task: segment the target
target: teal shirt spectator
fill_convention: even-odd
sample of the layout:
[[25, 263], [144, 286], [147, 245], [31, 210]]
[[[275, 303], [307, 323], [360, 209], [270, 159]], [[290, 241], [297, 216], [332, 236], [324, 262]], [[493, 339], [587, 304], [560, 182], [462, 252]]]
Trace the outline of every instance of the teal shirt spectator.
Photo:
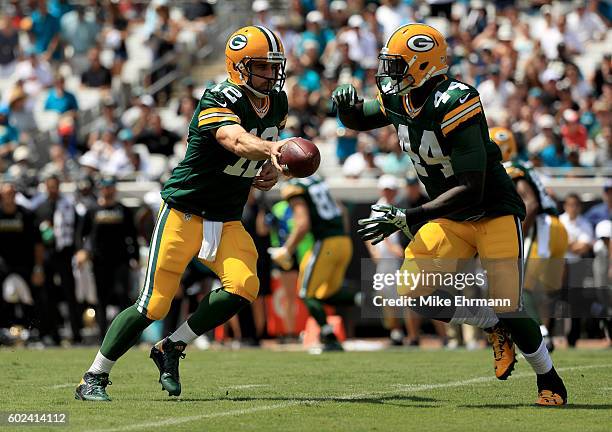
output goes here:
[[580, 123], [584, 125], [587, 129], [589, 136], [592, 140], [597, 134], [601, 128], [599, 123], [594, 113], [590, 111], [586, 111], [582, 113], [580, 119]]
[[558, 153], [556, 147], [553, 143], [540, 152], [540, 157], [544, 166], [551, 167], [571, 167], [571, 165], [563, 152]]
[[300, 76], [298, 81], [300, 86], [307, 90], [309, 93], [320, 90], [320, 78], [318, 73], [311, 69], [306, 69]]
[[71, 93], [65, 90], [64, 91], [62, 96], [59, 96], [55, 88], [50, 89], [44, 108], [46, 110], [55, 111], [61, 114], [74, 110], [78, 110], [78, 103], [75, 96]]
[[78, 11], [71, 11], [64, 15], [61, 20], [61, 27], [62, 37], [70, 42], [76, 54], [84, 55], [95, 45], [97, 36], [99, 31], [99, 26], [95, 21], [95, 17], [87, 14], [80, 18]]
[[17, 142], [18, 138], [18, 134], [17, 129], [12, 126], [8, 124], [0, 124], [0, 146], [13, 142]]
[[301, 0], [301, 4], [303, 9], [303, 13], [305, 14], [316, 9], [316, 5], [314, 0]]
[[324, 28], [317, 34], [310, 31], [305, 31], [302, 35], [302, 40], [297, 50], [298, 52], [298, 56], [303, 53], [303, 46], [304, 42], [308, 40], [312, 40], [317, 42], [319, 47], [319, 57], [323, 53], [328, 43], [335, 38], [335, 34], [332, 30], [328, 28]]
[[[344, 136], [340, 134], [337, 138], [336, 155], [338, 159], [340, 164], [343, 164], [347, 157], [356, 152], [357, 146], [357, 136]], [[338, 117], [337, 121], [338, 129], [346, 129]]]
[[9, 114], [9, 110], [7, 106], [2, 106], [0, 109], [0, 146], [3, 146], [9, 143], [13, 142], [17, 142], [18, 138], [18, 133], [17, 129], [9, 124], [8, 120]]
[[32, 28], [31, 30], [35, 38], [34, 48], [36, 53], [39, 54], [46, 52], [49, 45], [52, 40], [60, 31], [60, 19], [48, 13], [44, 16], [37, 10], [32, 13]]
[[48, 9], [50, 14], [56, 17], [61, 19], [65, 14], [73, 10], [75, 8], [66, 0], [48, 0]]

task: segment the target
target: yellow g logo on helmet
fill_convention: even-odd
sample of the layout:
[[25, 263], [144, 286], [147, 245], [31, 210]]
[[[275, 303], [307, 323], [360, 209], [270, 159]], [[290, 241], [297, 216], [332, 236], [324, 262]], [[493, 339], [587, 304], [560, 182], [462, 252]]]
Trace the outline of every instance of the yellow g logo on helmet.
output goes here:
[[379, 54], [379, 67], [376, 77], [377, 86], [382, 94], [391, 95], [397, 94], [402, 95], [407, 94], [410, 90], [421, 86], [432, 77], [445, 74], [448, 70], [447, 57], [447, 44], [442, 34], [433, 27], [422, 24], [408, 24], [397, 29], [391, 36]]
[[[230, 36], [225, 49], [226, 61], [226, 70], [231, 82], [246, 87], [258, 97], [263, 97], [271, 92], [275, 88], [279, 89], [283, 87], [286, 78], [285, 69], [286, 60], [284, 54], [284, 48], [280, 39], [275, 33], [263, 26], [247, 26], [239, 29]], [[273, 78], [254, 74], [251, 68], [254, 62], [264, 62], [273, 65], [274, 74]], [[266, 81], [266, 88], [255, 88], [251, 80], [255, 76]]]
[[512, 160], [517, 154], [518, 148], [515, 140], [514, 135], [509, 129], [501, 127], [494, 127], [489, 129], [489, 133], [491, 140], [496, 143], [499, 147], [502, 153], [502, 158], [503, 162]]

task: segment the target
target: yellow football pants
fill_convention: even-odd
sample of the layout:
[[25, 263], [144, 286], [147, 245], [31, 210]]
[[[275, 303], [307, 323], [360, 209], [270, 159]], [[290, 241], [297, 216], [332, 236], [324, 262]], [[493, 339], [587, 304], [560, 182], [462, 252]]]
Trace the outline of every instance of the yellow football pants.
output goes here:
[[[469, 260], [478, 254], [485, 270], [488, 283], [489, 299], [509, 299], [511, 306], [494, 308], [498, 312], [512, 312], [521, 307], [523, 241], [522, 237], [521, 222], [518, 217], [509, 215], [495, 218], [488, 218], [477, 221], [458, 222], [443, 218], [430, 221], [420, 229], [405, 250], [405, 259], [401, 269], [410, 273], [429, 272], [455, 273], [461, 271], [459, 260]], [[416, 287], [399, 284], [398, 294], [413, 297], [429, 295], [435, 290], [435, 286], [420, 285]], [[461, 295], [461, 291], [457, 291], [457, 295]]]
[[316, 241], [312, 249], [305, 254], [300, 264], [298, 283], [301, 298], [315, 298], [321, 300], [327, 299], [335, 294], [341, 289], [345, 274], [352, 257], [353, 249], [350, 237], [346, 236], [335, 236]]
[[[136, 303], [138, 310], [150, 319], [157, 320], [164, 318], [178, 289], [182, 275], [192, 258], [198, 254], [201, 247], [203, 235], [203, 221], [200, 217], [169, 208], [165, 202], [160, 210], [152, 238], [145, 281]], [[240, 221], [230, 221], [223, 224], [220, 244], [214, 261], [200, 260], [219, 277], [225, 290], [243, 297], [251, 302], [256, 299], [259, 288], [259, 282], [256, 272], [256, 266], [258, 255], [252, 238], [246, 231]]]
[[564, 268], [565, 264], [564, 259], [568, 245], [568, 235], [565, 228], [557, 216], [553, 216], [545, 214], [538, 215], [533, 231], [535, 234], [533, 239], [526, 237], [525, 244], [525, 250], [528, 257], [525, 267], [525, 289], [531, 291], [539, 287], [546, 291], [555, 291], [561, 288], [564, 272]]

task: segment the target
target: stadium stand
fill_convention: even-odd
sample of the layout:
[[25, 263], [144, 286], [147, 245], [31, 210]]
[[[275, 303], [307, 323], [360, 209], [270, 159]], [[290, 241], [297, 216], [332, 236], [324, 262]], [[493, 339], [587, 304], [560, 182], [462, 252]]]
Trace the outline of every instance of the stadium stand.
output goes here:
[[[559, 204], [571, 193], [578, 193], [586, 209], [602, 202], [602, 191], [609, 191], [612, 174], [612, 31], [612, 6], [606, 1], [452, 1], [440, 8], [419, 0], [334, 0], [180, 1], [34, 1], [0, 0], [0, 183], [15, 185], [18, 204], [33, 211], [47, 199], [45, 180], [54, 175], [62, 177], [61, 192], [76, 203], [82, 198], [80, 183], [90, 181], [94, 186], [101, 175], [118, 176], [117, 190], [122, 202], [136, 210], [142, 253], [145, 257], [161, 185], [185, 152], [187, 127], [194, 106], [205, 88], [224, 78], [223, 46], [233, 29], [250, 22], [277, 30], [286, 45], [288, 77], [286, 84], [290, 109], [284, 136], [302, 136], [315, 141], [321, 153], [320, 173], [326, 178], [333, 195], [351, 209], [352, 226], [378, 197], [377, 182], [381, 173], [397, 176], [401, 186], [414, 170], [408, 156], [398, 151], [393, 128], [357, 134], [341, 126], [329, 98], [337, 84], [353, 83], [365, 97], [376, 96], [377, 53], [389, 34], [399, 23], [422, 22], [438, 27], [449, 41], [451, 73], [478, 88], [491, 126], [506, 126], [516, 134], [521, 158], [533, 162]], [[0, 328], [21, 327], [23, 340], [53, 345], [59, 341], [44, 336], [32, 309], [1, 299]], [[111, 86], [83, 86], [81, 75], [89, 66], [88, 54], [96, 48], [101, 65], [111, 73]], [[150, 126], [158, 115], [165, 135], [173, 137], [164, 151], [144, 139], [147, 134], [162, 135]], [[355, 288], [359, 285], [359, 257], [368, 255], [359, 239], [353, 238], [360, 249], [349, 270], [348, 282]], [[70, 332], [68, 311], [61, 309], [61, 320], [57, 324], [63, 339], [81, 340]], [[52, 150], [58, 144], [65, 152], [65, 160], [54, 165]], [[270, 205], [281, 198], [276, 188], [264, 197]], [[68, 94], [74, 94], [78, 108], [63, 103]], [[137, 271], [130, 296], [137, 294], [139, 286]], [[65, 83], [65, 91], [54, 85], [60, 77]], [[0, 266], [0, 279], [12, 272]], [[14, 337], [4, 329], [5, 344]], [[54, 96], [51, 111], [47, 100], [51, 92]], [[96, 332], [94, 324], [82, 332]], [[611, 209], [610, 193], [604, 195]], [[76, 166], [74, 176], [67, 166]]]

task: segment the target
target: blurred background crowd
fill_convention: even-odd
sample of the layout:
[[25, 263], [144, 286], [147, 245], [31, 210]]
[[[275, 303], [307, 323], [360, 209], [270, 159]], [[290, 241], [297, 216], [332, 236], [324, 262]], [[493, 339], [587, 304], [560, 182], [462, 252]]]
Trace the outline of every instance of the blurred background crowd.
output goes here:
[[[421, 21], [440, 29], [449, 43], [450, 74], [478, 88], [490, 126], [505, 126], [516, 134], [521, 159], [531, 161], [551, 183], [570, 236], [571, 255], [593, 258], [602, 242], [609, 251], [610, 226], [596, 229], [601, 221], [609, 221], [612, 207], [612, 172], [612, 31], [612, 5], [609, 1], [481, 0], [263, 0], [247, 1], [25, 0], [0, 0], [0, 286], [0, 345], [17, 339], [43, 345], [96, 340], [114, 314], [137, 296], [159, 199], [160, 186], [185, 153], [187, 126], [204, 88], [224, 79], [223, 47], [229, 33], [247, 23], [268, 26], [281, 36], [287, 57], [289, 114], [283, 136], [303, 136], [316, 142], [322, 154], [321, 174], [333, 185], [345, 187], [337, 194], [354, 219], [368, 213], [368, 205], [384, 195], [412, 207], [427, 199], [414, 175], [409, 155], [402, 152], [392, 126], [362, 134], [344, 128], [337, 118], [329, 96], [338, 84], [353, 83], [365, 98], [375, 98], [378, 49], [399, 25]], [[262, 299], [229, 326], [235, 339], [256, 341], [267, 335], [295, 338], [304, 325], [295, 291], [276, 288], [295, 282], [271, 270], [265, 249], [291, 226], [288, 208], [273, 195], [252, 197], [245, 211], [245, 224], [261, 246]], [[199, 295], [219, 282], [195, 261], [184, 278], [182, 291], [164, 325], [169, 330], [196, 304]], [[582, 336], [604, 337], [598, 320], [559, 327], [558, 334], [569, 334], [570, 346]], [[350, 336], [385, 334], [358, 320], [359, 312], [346, 311]], [[357, 253], [348, 282], [359, 286], [359, 258], [379, 253], [355, 239]], [[422, 324], [414, 317], [406, 317], [407, 343], [418, 344]], [[462, 342], [455, 329], [435, 328], [437, 335], [455, 345]], [[388, 330], [403, 332], [401, 323], [384, 323]], [[401, 249], [384, 252], [401, 258]], [[268, 220], [268, 231], [255, 221]], [[477, 344], [477, 334], [464, 339]]]

